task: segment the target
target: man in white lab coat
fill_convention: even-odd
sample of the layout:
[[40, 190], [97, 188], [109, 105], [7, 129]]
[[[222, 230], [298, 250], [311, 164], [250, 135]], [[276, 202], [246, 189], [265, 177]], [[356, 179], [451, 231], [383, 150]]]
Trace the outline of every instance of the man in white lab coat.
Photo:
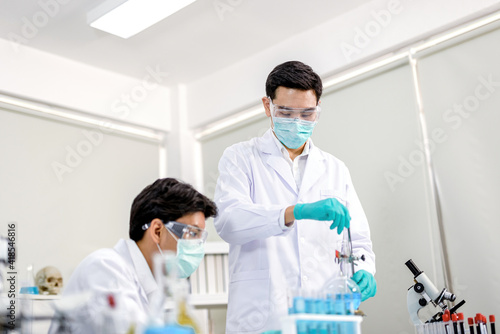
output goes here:
[[280, 318], [288, 313], [287, 290], [291, 288], [320, 289], [328, 279], [339, 275], [339, 266], [335, 261], [335, 251], [344, 229], [350, 226], [354, 255], [364, 255], [366, 260], [359, 262], [353, 278], [361, 288], [363, 301], [376, 294], [375, 271], [375, 256], [373, 252], [367, 220], [353, 186], [349, 172], [343, 162], [316, 147], [309, 137], [319, 118], [322, 87], [321, 79], [309, 66], [297, 61], [290, 61], [277, 66], [269, 75], [266, 82], [266, 96], [262, 100], [266, 114], [270, 118], [271, 128], [263, 136], [236, 144], [226, 149], [219, 163], [219, 177], [214, 196], [220, 214], [215, 220], [215, 227], [220, 236], [230, 244], [229, 259], [229, 296], [226, 333], [261, 333], [268, 330], [280, 330]]
[[[125, 333], [131, 325], [140, 326], [145, 324], [149, 313], [151, 300], [158, 294], [159, 290], [153, 274], [153, 256], [159, 252], [170, 251], [177, 252], [178, 273], [180, 277], [188, 277], [195, 271], [204, 255], [203, 243], [206, 239], [205, 218], [217, 215], [216, 205], [209, 199], [197, 191], [190, 185], [172, 178], [165, 178], [156, 181], [147, 187], [134, 199], [131, 210], [129, 233], [130, 239], [121, 239], [113, 249], [101, 249], [89, 255], [78, 265], [65, 288], [63, 297], [68, 300], [78, 301], [77, 296], [90, 293], [88, 301], [67, 315], [66, 324], [70, 326], [72, 333], [101, 333], [103, 324], [117, 327], [106, 331], [116, 333]], [[111, 324], [102, 317], [114, 307], [115, 324]], [[52, 323], [50, 333], [61, 332], [61, 323], [55, 319]], [[113, 301], [108, 299], [112, 295]]]

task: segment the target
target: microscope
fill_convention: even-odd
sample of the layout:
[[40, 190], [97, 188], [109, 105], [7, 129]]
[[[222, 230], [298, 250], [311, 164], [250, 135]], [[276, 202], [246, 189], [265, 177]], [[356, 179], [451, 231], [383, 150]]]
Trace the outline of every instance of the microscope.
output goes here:
[[[443, 290], [439, 291], [430, 280], [424, 272], [419, 269], [411, 259], [404, 263], [413, 274], [415, 283], [415, 284], [408, 289], [407, 300], [407, 305], [411, 320], [416, 325], [423, 323], [418, 314], [421, 309], [430, 304], [431, 304], [435, 307], [439, 307], [442, 311], [437, 312], [436, 314], [426, 321], [425, 323], [441, 321], [444, 311], [448, 309], [448, 305], [444, 301], [449, 301], [454, 302], [457, 297], [445, 288]], [[465, 302], [463, 299], [462, 301], [450, 309], [450, 314], [455, 313], [458, 308], [462, 306]]]

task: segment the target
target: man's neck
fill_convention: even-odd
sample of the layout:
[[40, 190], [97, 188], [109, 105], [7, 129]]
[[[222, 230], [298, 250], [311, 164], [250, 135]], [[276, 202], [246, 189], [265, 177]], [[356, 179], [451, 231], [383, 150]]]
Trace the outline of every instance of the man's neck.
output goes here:
[[136, 243], [139, 249], [143, 255], [152, 273], [153, 271], [154, 273], [153, 268], [152, 258], [151, 254], [152, 254], [151, 246], [147, 244], [144, 240], [140, 239], [142, 240], [137, 241]]
[[285, 146], [286, 150], [287, 149], [289, 156], [292, 161], [304, 151], [305, 146], [307, 142], [300, 147], [296, 149], [291, 149]]

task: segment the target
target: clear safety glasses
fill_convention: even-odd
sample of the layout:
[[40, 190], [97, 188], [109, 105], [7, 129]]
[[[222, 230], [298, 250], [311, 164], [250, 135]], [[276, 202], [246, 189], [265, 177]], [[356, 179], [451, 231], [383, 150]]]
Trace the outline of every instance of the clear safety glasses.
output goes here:
[[[190, 240], [198, 240], [204, 242], [206, 241], [208, 235], [207, 231], [198, 227], [181, 223], [174, 221], [169, 221], [163, 224], [169, 232], [170, 231], [173, 235], [179, 239]], [[150, 224], [145, 224], [141, 229], [145, 230], [149, 228]]]
[[321, 109], [319, 105], [309, 108], [292, 108], [284, 106], [281, 106], [273, 104], [272, 99], [268, 97], [270, 104], [270, 108], [272, 116], [274, 117], [293, 120], [294, 119], [298, 119], [310, 122], [317, 122], [319, 118], [320, 111]]

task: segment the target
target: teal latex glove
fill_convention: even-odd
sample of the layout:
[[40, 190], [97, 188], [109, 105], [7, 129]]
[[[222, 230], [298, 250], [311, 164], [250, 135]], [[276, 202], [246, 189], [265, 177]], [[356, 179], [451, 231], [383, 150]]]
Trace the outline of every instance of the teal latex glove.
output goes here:
[[333, 221], [330, 227], [331, 230], [337, 228], [337, 233], [340, 234], [344, 228], [349, 228], [351, 219], [347, 208], [336, 199], [334, 198], [329, 198], [312, 203], [296, 204], [293, 211], [296, 220], [307, 219], [326, 221]]
[[377, 289], [377, 285], [374, 276], [370, 273], [364, 270], [358, 270], [351, 278], [356, 282], [360, 289], [361, 293], [362, 301], [364, 301], [369, 298], [375, 296]]

